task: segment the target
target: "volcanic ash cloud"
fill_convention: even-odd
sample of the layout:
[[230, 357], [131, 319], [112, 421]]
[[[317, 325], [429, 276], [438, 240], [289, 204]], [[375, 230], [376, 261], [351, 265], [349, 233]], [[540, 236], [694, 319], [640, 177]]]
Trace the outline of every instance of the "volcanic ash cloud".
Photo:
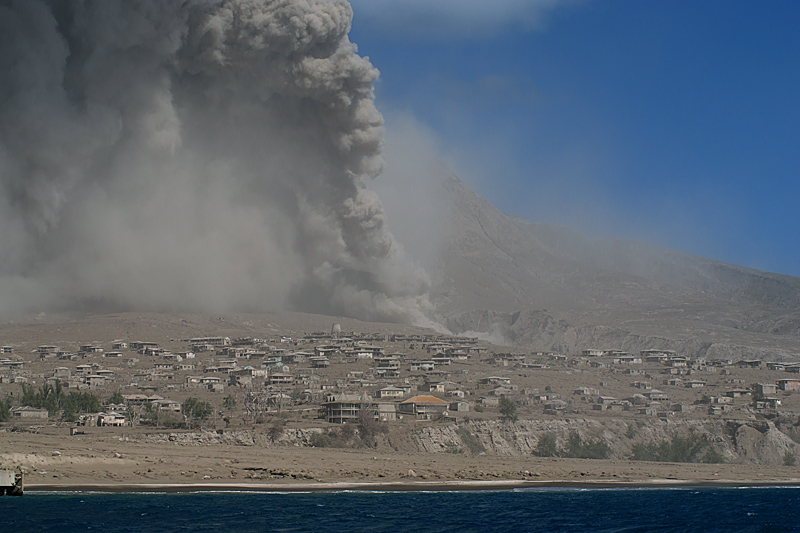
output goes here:
[[374, 106], [373, 84], [379, 74], [347, 38], [353, 11], [346, 2], [319, 0], [137, 0], [1, 0], [0, 9], [0, 309], [3, 313], [67, 309], [253, 311], [289, 308], [370, 319], [422, 322], [428, 309], [425, 273], [411, 265], [386, 227], [383, 207], [363, 182], [380, 174], [383, 118]]

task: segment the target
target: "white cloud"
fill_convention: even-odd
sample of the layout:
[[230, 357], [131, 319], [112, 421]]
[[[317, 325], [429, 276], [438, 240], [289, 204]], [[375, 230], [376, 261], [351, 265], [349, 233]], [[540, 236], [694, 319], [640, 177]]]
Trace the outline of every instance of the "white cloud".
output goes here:
[[525, 29], [540, 29], [546, 20], [547, 15], [556, 8], [580, 3], [584, 0], [380, 0], [350, 0], [354, 13], [355, 24], [372, 27], [399, 36], [406, 37], [410, 36], [433, 39], [458, 37], [465, 38], [479, 38], [494, 34], [509, 27], [521, 27]]

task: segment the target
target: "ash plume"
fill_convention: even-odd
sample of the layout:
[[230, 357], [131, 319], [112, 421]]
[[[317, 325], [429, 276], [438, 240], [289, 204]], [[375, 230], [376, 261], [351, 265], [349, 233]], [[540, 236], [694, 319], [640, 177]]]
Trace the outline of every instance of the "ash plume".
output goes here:
[[389, 231], [379, 199], [364, 183], [382, 170], [383, 118], [374, 105], [373, 84], [379, 74], [348, 39], [352, 12], [348, 2], [332, 0], [0, 0], [0, 312], [5, 314], [45, 310], [200, 310], [208, 312], [275, 310], [285, 308], [371, 319], [426, 323], [428, 277], [409, 261]]

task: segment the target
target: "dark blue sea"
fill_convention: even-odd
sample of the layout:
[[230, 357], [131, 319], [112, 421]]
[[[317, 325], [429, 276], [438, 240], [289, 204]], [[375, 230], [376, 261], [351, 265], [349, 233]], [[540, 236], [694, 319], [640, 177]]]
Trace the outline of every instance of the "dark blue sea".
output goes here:
[[681, 488], [612, 490], [594, 489], [557, 489], [502, 491], [382, 493], [378, 492], [299, 493], [105, 494], [55, 494], [27, 493], [24, 497], [0, 497], [0, 532], [48, 531], [155, 532], [177, 531], [382, 532], [436, 532], [605, 531], [641, 532], [662, 531], [800, 531], [800, 488]]

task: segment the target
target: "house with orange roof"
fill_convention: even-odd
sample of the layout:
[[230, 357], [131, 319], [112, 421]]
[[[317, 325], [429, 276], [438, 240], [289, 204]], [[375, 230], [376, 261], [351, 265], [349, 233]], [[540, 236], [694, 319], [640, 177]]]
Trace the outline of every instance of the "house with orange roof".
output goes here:
[[412, 415], [419, 419], [427, 420], [440, 417], [448, 408], [448, 402], [434, 396], [428, 395], [419, 395], [408, 399], [398, 404], [398, 414], [403, 414]]

